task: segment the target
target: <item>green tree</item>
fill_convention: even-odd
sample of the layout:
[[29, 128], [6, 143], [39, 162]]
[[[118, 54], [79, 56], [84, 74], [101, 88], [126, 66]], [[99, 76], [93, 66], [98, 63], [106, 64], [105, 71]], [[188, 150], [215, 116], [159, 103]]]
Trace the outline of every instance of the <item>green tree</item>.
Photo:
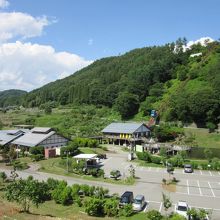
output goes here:
[[139, 101], [138, 96], [132, 94], [127, 92], [123, 92], [125, 93], [120, 93], [120, 94], [116, 100], [115, 101], [115, 108], [120, 114], [123, 120], [124, 119], [128, 118], [134, 115], [138, 112], [139, 106]]
[[104, 201], [102, 199], [94, 198], [88, 198], [85, 202], [85, 211], [88, 215], [95, 216], [103, 216], [104, 214]]
[[32, 204], [36, 205], [37, 208], [41, 203], [45, 202], [48, 197], [48, 190], [47, 186], [48, 185], [43, 182], [39, 182], [36, 180], [34, 180], [32, 176], [29, 176], [26, 180], [20, 179], [9, 184], [6, 188], [5, 196], [8, 201], [15, 202], [21, 205], [23, 211], [25, 212], [29, 212], [30, 206]]
[[169, 197], [163, 193], [162, 192], [163, 203], [164, 209], [167, 213], [167, 211], [172, 205], [172, 203]]
[[65, 181], [60, 181], [56, 188], [52, 191], [52, 197], [55, 201], [55, 202], [59, 204], [66, 205], [71, 204], [72, 200], [71, 191], [71, 189], [68, 185], [67, 187], [67, 182]]
[[52, 112], [52, 106], [51, 108], [48, 104], [46, 107], [45, 105], [45, 111], [44, 109], [45, 113], [46, 114], [51, 114]]
[[109, 217], [116, 217], [118, 215], [119, 209], [118, 210], [119, 203], [118, 199], [117, 199], [113, 197], [114, 198], [109, 199], [106, 199], [104, 205], [104, 213]]
[[130, 177], [135, 178], [135, 170], [134, 166], [130, 165], [129, 167], [129, 171]]

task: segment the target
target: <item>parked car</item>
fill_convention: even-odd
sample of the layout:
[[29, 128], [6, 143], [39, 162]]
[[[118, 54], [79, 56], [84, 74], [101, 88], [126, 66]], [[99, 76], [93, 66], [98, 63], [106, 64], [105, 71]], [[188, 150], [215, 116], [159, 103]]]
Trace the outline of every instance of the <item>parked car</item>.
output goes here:
[[99, 154], [96, 156], [100, 159], [107, 159], [107, 158], [106, 154]]
[[193, 168], [191, 164], [185, 164], [184, 167], [184, 172], [187, 173], [192, 173], [193, 172]]
[[145, 198], [143, 195], [137, 195], [134, 200], [133, 204], [132, 204], [134, 212], [135, 211], [141, 211], [144, 207], [146, 203]]
[[118, 170], [113, 170], [110, 172], [110, 176], [108, 177], [116, 179], [120, 177], [121, 175], [120, 171]]
[[176, 206], [175, 212], [178, 213], [178, 214], [183, 216], [188, 219], [188, 216], [187, 211], [189, 210], [189, 206], [188, 206], [187, 202], [183, 201], [179, 201]]
[[120, 207], [122, 207], [127, 204], [132, 204], [133, 202], [133, 192], [129, 191], [125, 191], [127, 192], [124, 192], [120, 199], [119, 206]]

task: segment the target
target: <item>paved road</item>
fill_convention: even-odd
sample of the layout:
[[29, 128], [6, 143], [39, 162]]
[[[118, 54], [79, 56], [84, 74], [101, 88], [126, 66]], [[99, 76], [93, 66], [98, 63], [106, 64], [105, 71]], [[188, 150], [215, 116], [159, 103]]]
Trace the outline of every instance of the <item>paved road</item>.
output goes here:
[[[23, 171], [18, 171], [18, 173], [21, 178], [25, 178], [30, 175], [39, 180], [46, 180], [50, 177], [60, 180], [66, 180], [70, 186], [75, 183], [84, 184], [82, 183], [98, 186], [102, 186], [109, 189], [111, 193], [116, 193], [121, 194], [127, 190], [133, 191], [134, 195], [143, 194], [147, 200], [148, 204], [145, 211], [152, 209], [156, 209], [163, 212], [162, 205], [162, 192], [164, 192], [170, 196], [173, 205], [170, 211], [174, 211], [174, 207], [179, 200], [187, 201], [191, 207], [204, 208], [208, 210], [212, 213], [212, 220], [220, 220], [220, 173], [216, 172], [202, 171], [203, 172], [197, 171], [193, 174], [186, 174], [181, 171], [183, 170], [175, 170], [174, 176], [179, 180], [179, 182], [176, 188], [175, 192], [170, 192], [164, 191], [161, 185], [162, 178], [169, 178], [169, 177], [165, 169], [159, 168], [138, 167], [135, 163], [132, 163], [135, 167], [137, 179], [137, 183], [132, 186], [126, 186], [100, 182], [91, 181], [69, 177], [35, 171], [37, 170], [32, 167], [31, 169]], [[119, 169], [125, 177], [128, 175], [128, 169], [131, 163], [127, 161], [127, 152], [120, 152], [118, 153], [110, 153], [107, 155], [108, 159], [102, 161], [106, 173], [109, 173], [113, 169]], [[11, 170], [0, 168], [0, 171], [5, 171], [9, 175]]]

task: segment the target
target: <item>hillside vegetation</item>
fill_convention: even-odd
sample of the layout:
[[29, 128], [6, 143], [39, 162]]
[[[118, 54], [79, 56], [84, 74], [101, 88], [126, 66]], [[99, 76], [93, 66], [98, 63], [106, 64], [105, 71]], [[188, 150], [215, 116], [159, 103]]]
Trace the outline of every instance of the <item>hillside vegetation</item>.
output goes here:
[[[190, 123], [194, 122], [199, 126], [205, 126], [213, 129], [219, 122], [220, 116], [220, 43], [216, 42], [209, 43], [205, 48], [199, 44], [195, 45], [184, 53], [181, 46], [186, 43], [184, 39], [180, 39], [174, 44], [167, 44], [163, 46], [158, 46], [136, 49], [118, 57], [111, 57], [102, 59], [95, 62], [89, 66], [64, 79], [50, 83], [23, 96], [21, 103], [26, 107], [39, 107], [43, 108], [48, 105], [55, 107], [62, 105], [80, 105], [85, 104], [89, 105], [113, 107], [115, 111], [118, 111], [123, 119], [127, 119], [132, 117], [138, 113], [138, 117], [147, 116], [151, 109], [156, 109], [164, 121], [181, 121], [184, 123]], [[202, 56], [189, 57], [195, 53], [202, 53]]]
[[10, 89], [12, 90], [10, 90], [0, 91], [0, 107], [6, 107], [15, 105], [19, 105], [21, 102], [21, 97], [28, 92], [21, 90]]

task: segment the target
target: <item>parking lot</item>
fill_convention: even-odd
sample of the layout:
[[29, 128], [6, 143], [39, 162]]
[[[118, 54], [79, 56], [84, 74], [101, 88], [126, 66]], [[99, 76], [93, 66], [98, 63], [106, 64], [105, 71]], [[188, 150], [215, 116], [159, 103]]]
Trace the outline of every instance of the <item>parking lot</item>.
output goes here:
[[187, 202], [190, 207], [206, 209], [211, 215], [211, 219], [215, 220], [220, 220], [220, 172], [210, 171], [196, 170], [192, 173], [184, 173], [184, 169], [175, 169], [173, 176], [179, 181], [174, 192], [168, 192], [162, 188], [162, 179], [172, 178], [170, 177], [165, 168], [151, 167], [141, 167], [136, 163], [127, 161], [127, 152], [121, 152], [117, 153], [110, 153], [106, 156], [109, 158], [103, 161], [103, 167], [108, 176], [108, 173], [113, 169], [119, 169], [122, 175], [122, 178], [126, 178], [129, 174], [128, 170], [131, 163], [135, 168], [135, 175], [137, 176], [136, 185], [134, 186], [129, 186], [124, 189], [123, 188], [118, 191], [119, 194], [126, 190], [134, 191], [134, 195], [143, 194], [148, 202], [146, 207], [144, 211], [147, 211], [151, 209], [155, 209], [163, 212], [162, 195], [162, 191], [169, 196], [172, 202], [172, 206], [169, 210], [169, 212], [174, 211], [176, 205], [178, 201], [182, 200]]
[[202, 181], [198, 180], [186, 179], [181, 181], [181, 184], [178, 184], [176, 193], [191, 195], [197, 196], [210, 197], [220, 198], [220, 182]]

